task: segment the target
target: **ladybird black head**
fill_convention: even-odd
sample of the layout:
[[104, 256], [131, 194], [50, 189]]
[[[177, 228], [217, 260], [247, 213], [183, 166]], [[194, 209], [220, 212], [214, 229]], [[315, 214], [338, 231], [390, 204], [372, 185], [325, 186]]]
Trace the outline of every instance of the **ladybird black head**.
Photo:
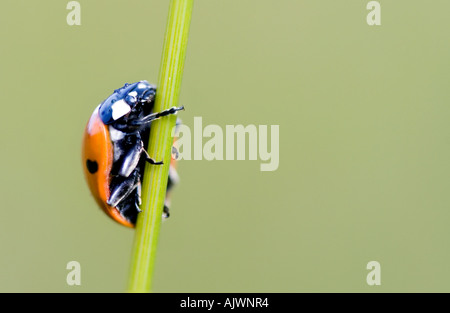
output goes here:
[[117, 120], [123, 117], [134, 109], [138, 109], [140, 104], [148, 103], [153, 101], [156, 93], [156, 88], [145, 80], [130, 84], [125, 84], [123, 87], [116, 90], [100, 105], [99, 112], [100, 117], [103, 123], [107, 125], [113, 124]]
[[86, 166], [89, 172], [92, 174], [96, 173], [98, 170], [98, 163], [96, 161], [92, 161], [88, 159], [87, 158], [86, 165]]

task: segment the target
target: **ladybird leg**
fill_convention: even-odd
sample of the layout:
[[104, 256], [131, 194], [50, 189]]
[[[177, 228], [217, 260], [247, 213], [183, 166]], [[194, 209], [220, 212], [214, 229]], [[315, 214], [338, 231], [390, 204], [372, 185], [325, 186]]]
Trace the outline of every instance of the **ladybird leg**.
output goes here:
[[138, 213], [142, 212], [142, 211], [137, 203], [135, 203], [135, 209]]
[[178, 183], [179, 179], [179, 177], [177, 173], [175, 168], [171, 165], [169, 168], [169, 174], [167, 188], [163, 212], [163, 218], [168, 218], [170, 215], [169, 209], [170, 205], [170, 191], [173, 187], [174, 185]]
[[178, 117], [176, 121], [174, 135], [176, 137], [178, 137], [180, 128], [181, 123], [182, 125], [182, 120]]
[[141, 211], [139, 207], [142, 203], [141, 194], [141, 183], [139, 182], [136, 189], [137, 193], [136, 196], [136, 200], [138, 208], [139, 213]]
[[120, 202], [118, 204], [116, 208], [117, 208], [123, 217], [133, 224], [136, 224], [137, 217], [138, 215], [141, 211], [137, 202], [137, 198], [138, 188], [137, 186], [129, 195]]
[[136, 170], [133, 174], [128, 177], [115, 176], [115, 181], [113, 183], [113, 188], [111, 189], [111, 193], [109, 199], [107, 200], [107, 204], [113, 207], [117, 207], [119, 203], [127, 197], [137, 187], [138, 181], [137, 173]]
[[146, 160], [148, 162], [151, 164], [158, 165], [162, 165], [163, 163], [163, 161], [156, 161], [152, 158], [149, 156], [148, 152], [144, 149], [142, 149], [142, 153], [145, 154]]
[[163, 213], [163, 219], [169, 218], [170, 216], [170, 214], [168, 205], [164, 204]]
[[173, 159], [178, 160], [179, 156], [179, 152], [177, 148], [174, 146], [172, 146], [171, 153]]
[[184, 110], [184, 106], [180, 106], [182, 107], [173, 107], [169, 109], [163, 111], [150, 114], [138, 120], [133, 120], [130, 124], [133, 126], [146, 126], [153, 121], [161, 117], [173, 114], [175, 114], [177, 111]]
[[118, 173], [120, 176], [127, 177], [135, 170], [139, 162], [141, 157], [142, 151], [144, 151], [143, 144], [142, 140], [141, 140], [140, 136], [134, 136], [127, 139], [131, 141], [131, 144], [128, 149], [125, 153]]
[[140, 202], [141, 202], [137, 195], [136, 194], [134, 202], [134, 206], [133, 209], [139, 213], [143, 211], [140, 208]]
[[[179, 118], [177, 118], [175, 127], [174, 132], [174, 138], [178, 138], [180, 127], [180, 126], [182, 123], [181, 119]], [[178, 160], [179, 158], [179, 152], [177, 146], [173, 145], [172, 148], [171, 152], [172, 156], [173, 159]], [[176, 144], [176, 142], [173, 143]]]
[[141, 203], [142, 205], [141, 192], [141, 183], [139, 179], [135, 190], [134, 199], [134, 206], [135, 210], [139, 213], [143, 211], [140, 209]]

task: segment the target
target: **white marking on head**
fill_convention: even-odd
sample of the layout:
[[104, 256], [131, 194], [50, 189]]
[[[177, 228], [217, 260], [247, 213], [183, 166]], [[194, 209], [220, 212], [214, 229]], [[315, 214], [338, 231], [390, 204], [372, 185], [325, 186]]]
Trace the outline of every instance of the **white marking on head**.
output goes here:
[[111, 106], [112, 110], [112, 117], [115, 121], [116, 120], [122, 117], [131, 111], [131, 107], [122, 99], [122, 100], [117, 101]]
[[147, 88], [147, 84], [143, 83], [139, 83], [137, 87], [140, 89], [142, 89]]
[[137, 92], [135, 91], [131, 91], [133, 92], [128, 93], [128, 95], [135, 97], [137, 96]]

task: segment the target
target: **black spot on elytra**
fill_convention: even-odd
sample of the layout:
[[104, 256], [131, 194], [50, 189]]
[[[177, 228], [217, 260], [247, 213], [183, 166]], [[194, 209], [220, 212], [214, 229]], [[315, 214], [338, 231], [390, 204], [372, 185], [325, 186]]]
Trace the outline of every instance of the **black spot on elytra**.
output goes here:
[[86, 166], [89, 172], [92, 174], [96, 173], [98, 170], [98, 163], [96, 161], [92, 161], [88, 159], [87, 158], [86, 165]]

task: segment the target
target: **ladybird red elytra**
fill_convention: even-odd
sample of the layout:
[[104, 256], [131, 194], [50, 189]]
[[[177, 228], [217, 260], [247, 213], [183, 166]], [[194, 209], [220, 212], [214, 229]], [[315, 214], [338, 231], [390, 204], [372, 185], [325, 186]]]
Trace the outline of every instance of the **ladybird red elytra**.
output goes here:
[[[156, 161], [149, 156], [146, 150], [149, 138], [151, 122], [157, 119], [177, 112], [184, 109], [184, 107], [174, 107], [160, 112], [152, 113], [156, 91], [156, 87], [145, 81], [140, 81], [132, 84], [127, 84], [116, 90], [94, 110], [85, 128], [82, 147], [82, 159], [85, 176], [90, 190], [101, 209], [117, 222], [128, 227], [134, 227], [141, 206], [141, 184], [145, 163], [147, 162], [156, 166], [163, 164], [163, 161]], [[169, 170], [169, 176], [167, 189], [168, 193], [173, 185], [178, 179], [175, 167], [175, 160], [172, 158]], [[163, 217], [169, 217], [168, 200], [167, 193], [166, 196]]]

